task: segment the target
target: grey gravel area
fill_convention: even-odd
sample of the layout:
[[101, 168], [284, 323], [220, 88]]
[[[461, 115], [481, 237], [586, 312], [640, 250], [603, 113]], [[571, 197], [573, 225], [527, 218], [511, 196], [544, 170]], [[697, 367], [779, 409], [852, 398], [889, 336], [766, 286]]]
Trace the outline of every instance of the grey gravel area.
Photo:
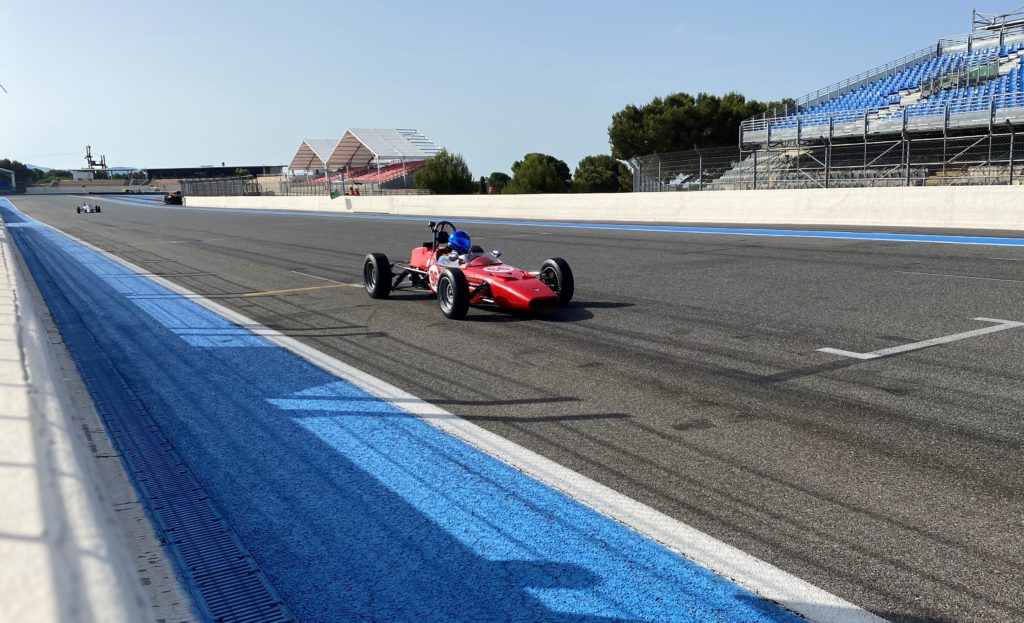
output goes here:
[[[576, 272], [576, 300], [569, 307], [537, 318], [473, 309], [465, 322], [445, 321], [433, 299], [413, 292], [374, 302], [360, 289], [330, 283], [359, 283], [363, 256], [369, 251], [384, 251], [393, 261], [406, 259], [410, 247], [430, 237], [424, 222], [234, 213], [134, 207], [103, 201], [100, 215], [75, 215], [75, 197], [16, 198], [19, 209], [384, 379], [889, 619], [907, 622], [1024, 621], [1024, 422], [1024, 329], [1014, 329], [876, 360], [860, 361], [817, 352], [822, 347], [865, 352], [981, 328], [979, 317], [1024, 321], [1024, 248], [586, 230], [487, 225], [467, 226], [476, 243], [503, 250], [507, 262], [535, 269], [547, 257], [564, 256]], [[330, 286], [262, 296], [246, 293]]]

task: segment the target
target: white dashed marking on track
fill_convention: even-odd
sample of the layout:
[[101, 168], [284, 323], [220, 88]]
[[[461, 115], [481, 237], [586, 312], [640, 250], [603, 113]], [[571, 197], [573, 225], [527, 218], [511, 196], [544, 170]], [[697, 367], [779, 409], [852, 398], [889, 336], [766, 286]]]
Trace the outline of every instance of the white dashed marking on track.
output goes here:
[[861, 353], [830, 348], [824, 348], [816, 349], [820, 352], [864, 360], [874, 359], [912, 351], [938, 345], [966, 339], [983, 335], [1015, 328], [1024, 327], [1024, 322], [1020, 322], [988, 318], [974, 318], [974, 320], [985, 322], [996, 323], [994, 326], [913, 343], [865, 353]]
[[895, 273], [902, 274], [909, 274], [942, 277], [968, 279], [1005, 282], [1018, 283], [1024, 283], [1024, 280], [1001, 278], [984, 277], [978, 276], [923, 272], [909, 271], [894, 271]]
[[[292, 270], [290, 272], [320, 280], [342, 285], [352, 285], [350, 284], [345, 284], [341, 282], [328, 278], [324, 277], [303, 272], [302, 271]], [[361, 284], [357, 284], [361, 286], [362, 288]]]

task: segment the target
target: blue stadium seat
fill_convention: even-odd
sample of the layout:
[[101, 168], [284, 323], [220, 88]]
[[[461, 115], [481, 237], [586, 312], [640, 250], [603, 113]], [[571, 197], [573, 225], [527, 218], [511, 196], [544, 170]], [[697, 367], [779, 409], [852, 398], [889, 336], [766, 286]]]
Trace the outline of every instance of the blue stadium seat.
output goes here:
[[[901, 92], [920, 88], [927, 81], [947, 73], [983, 65], [1024, 49], [1024, 42], [1011, 44], [968, 52], [957, 52], [926, 60], [917, 65], [878, 80], [845, 94], [803, 109], [794, 116], [772, 122], [775, 128], [796, 128], [798, 118], [803, 126], [827, 124], [830, 117], [839, 124], [854, 121], [867, 114], [878, 113], [884, 116], [895, 117], [903, 114], [899, 109], [880, 113], [880, 109], [900, 104]], [[921, 116], [941, 114], [948, 108], [951, 112], [985, 111], [994, 99], [996, 107], [1024, 105], [1024, 74], [1021, 70], [1022, 59], [1009, 72], [977, 85], [942, 90], [907, 107], [908, 116]]]

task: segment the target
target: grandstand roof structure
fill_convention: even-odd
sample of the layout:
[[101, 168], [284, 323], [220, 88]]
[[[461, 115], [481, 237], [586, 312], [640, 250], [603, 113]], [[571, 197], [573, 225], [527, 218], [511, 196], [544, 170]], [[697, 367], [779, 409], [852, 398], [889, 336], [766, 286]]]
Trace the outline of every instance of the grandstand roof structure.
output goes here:
[[324, 169], [339, 143], [338, 139], [304, 139], [301, 143], [293, 158], [289, 167], [293, 169], [309, 170]]
[[349, 166], [364, 166], [375, 160], [379, 163], [384, 162], [425, 160], [438, 152], [440, 148], [418, 130], [408, 129], [386, 129], [354, 128], [346, 131], [331, 153], [327, 163], [329, 168], [337, 168]]

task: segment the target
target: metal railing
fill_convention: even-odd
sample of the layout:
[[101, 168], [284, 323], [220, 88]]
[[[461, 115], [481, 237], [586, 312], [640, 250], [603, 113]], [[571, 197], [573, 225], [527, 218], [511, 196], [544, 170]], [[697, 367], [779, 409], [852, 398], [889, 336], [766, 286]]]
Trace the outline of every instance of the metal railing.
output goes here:
[[652, 155], [634, 159], [634, 191], [643, 192], [921, 186], [1018, 184], [1024, 171], [1024, 127], [1005, 126], [1003, 132], [921, 137], [904, 136], [843, 140], [814, 139], [799, 143], [774, 143], [751, 149], [725, 148]]
[[1009, 93], [977, 95], [942, 101], [931, 101], [928, 97], [908, 106], [896, 105], [882, 109], [873, 108], [806, 114], [784, 118], [762, 120], [755, 125], [748, 120], [741, 125], [741, 144], [765, 143], [777, 140], [800, 140], [809, 136], [864, 136], [872, 134], [897, 133], [908, 131], [944, 131], [949, 128], [962, 128], [966, 127], [989, 128], [998, 124], [1024, 120], [1024, 90]]
[[876, 67], [844, 80], [799, 98], [796, 102], [798, 107], [809, 107], [850, 92], [880, 79], [894, 75], [940, 55], [940, 49], [936, 44], [907, 55], [889, 63]]
[[876, 67], [803, 96], [795, 100], [795, 107], [774, 108], [742, 122], [755, 127], [768, 120], [793, 115], [801, 109], [813, 106], [848, 93], [883, 78], [891, 76], [939, 55], [941, 47], [934, 45], [917, 51], [889, 63]]

